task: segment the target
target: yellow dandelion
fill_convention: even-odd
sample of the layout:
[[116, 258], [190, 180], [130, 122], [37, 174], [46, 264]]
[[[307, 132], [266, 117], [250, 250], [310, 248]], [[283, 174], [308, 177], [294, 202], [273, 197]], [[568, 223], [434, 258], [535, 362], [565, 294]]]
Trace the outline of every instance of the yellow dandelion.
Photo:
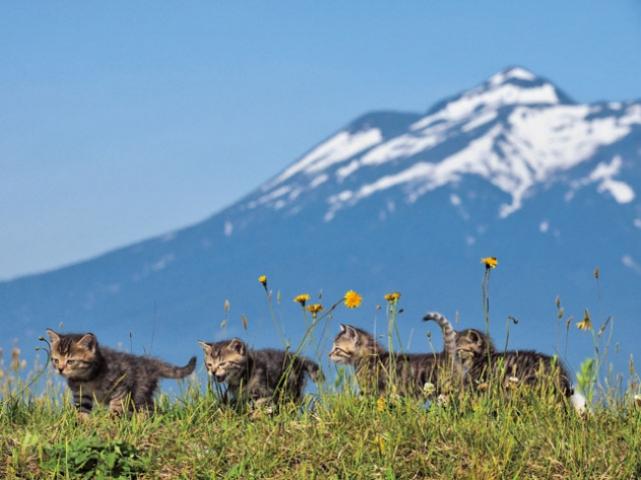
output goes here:
[[496, 257], [486, 257], [481, 259], [481, 263], [485, 264], [486, 269], [493, 269], [497, 267], [498, 263], [498, 261]]
[[387, 404], [386, 399], [382, 396], [378, 398], [376, 402], [376, 408], [377, 412], [381, 413], [385, 411], [386, 409]]
[[356, 291], [350, 290], [345, 293], [344, 298], [344, 303], [346, 307], [352, 309], [357, 308], [361, 305], [362, 301], [362, 297]]
[[384, 297], [385, 300], [390, 303], [397, 302], [400, 298], [401, 294], [398, 292], [390, 292], [392, 293], [387, 293]]
[[299, 303], [303, 308], [306, 304], [311, 298], [311, 296], [307, 293], [303, 293], [305, 294], [300, 294], [295, 297], [293, 301]]
[[588, 310], [586, 309], [584, 312], [584, 316], [582, 320], [576, 324], [577, 328], [581, 330], [592, 330], [593, 326], [592, 324], [590, 315]]
[[322, 304], [316, 303], [317, 304], [312, 304], [308, 305], [305, 307], [307, 311], [309, 311], [314, 319], [316, 318], [319, 312], [323, 310], [323, 308]]
[[264, 275], [260, 275], [258, 278], [259, 283], [262, 284], [266, 289], [267, 283], [267, 276], [263, 274]]

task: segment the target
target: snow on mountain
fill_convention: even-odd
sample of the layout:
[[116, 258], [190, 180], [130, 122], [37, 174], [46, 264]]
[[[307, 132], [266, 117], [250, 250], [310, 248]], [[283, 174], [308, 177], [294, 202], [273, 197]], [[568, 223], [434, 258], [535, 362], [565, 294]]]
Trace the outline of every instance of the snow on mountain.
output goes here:
[[[575, 103], [555, 86], [522, 67], [514, 67], [494, 75], [481, 85], [439, 103], [426, 114], [395, 135], [385, 136], [373, 121], [360, 131], [341, 130], [300, 159], [263, 187], [260, 196], [246, 204], [249, 209], [263, 205], [279, 210], [291, 204], [303, 193], [324, 186], [325, 221], [331, 221], [340, 210], [347, 208], [366, 198], [391, 188], [402, 188], [406, 201], [413, 202], [419, 197], [442, 186], [460, 181], [464, 176], [471, 175], [483, 178], [510, 196], [512, 201], [501, 205], [498, 214], [504, 218], [521, 208], [526, 197], [537, 185], [552, 181], [560, 174], [592, 158], [597, 151], [620, 140], [630, 133], [633, 127], [641, 125], [641, 103], [584, 105]], [[630, 201], [636, 194], [629, 185], [611, 178], [616, 172], [599, 184], [599, 191], [609, 193], [619, 202]], [[361, 175], [363, 169], [370, 171], [384, 165], [380, 175]]]
[[[61, 322], [74, 331], [93, 330], [108, 344], [131, 343], [130, 331], [147, 351], [161, 351], [177, 361], [198, 350], [193, 338], [210, 338], [214, 335], [240, 335], [262, 346], [281, 344], [265, 310], [264, 294], [255, 277], [265, 272], [282, 295], [323, 291], [323, 301], [334, 301], [348, 288], [357, 288], [367, 301], [363, 308], [346, 319], [370, 328], [376, 305], [385, 291], [402, 290], [406, 315], [401, 324], [402, 334], [423, 326], [418, 320], [426, 307], [460, 314], [466, 325], [479, 327], [479, 257], [496, 254], [502, 263], [493, 279], [492, 304], [493, 330], [512, 314], [522, 320], [509, 336], [519, 346], [552, 352], [555, 330], [554, 297], [561, 295], [568, 312], [576, 316], [593, 303], [596, 290], [604, 308], [592, 313], [614, 315], [623, 334], [622, 352], [632, 352], [641, 333], [639, 285], [641, 271], [641, 102], [577, 103], [550, 82], [519, 66], [497, 73], [478, 86], [440, 101], [422, 114], [378, 111], [363, 115], [337, 131], [238, 202], [198, 224], [132, 245], [66, 268], [0, 284], [0, 338], [27, 343]], [[306, 327], [294, 302], [284, 301], [277, 305], [294, 345]], [[233, 305], [228, 330], [220, 331], [221, 307], [226, 299]], [[589, 337], [573, 359], [593, 350]], [[601, 267], [602, 277], [595, 291], [593, 268]], [[241, 314], [251, 320], [247, 332], [237, 320]]]

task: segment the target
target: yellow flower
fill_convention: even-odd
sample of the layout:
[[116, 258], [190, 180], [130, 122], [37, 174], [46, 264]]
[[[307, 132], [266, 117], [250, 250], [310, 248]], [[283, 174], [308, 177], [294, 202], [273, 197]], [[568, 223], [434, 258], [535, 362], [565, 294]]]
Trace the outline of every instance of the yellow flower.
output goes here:
[[382, 396], [378, 398], [376, 402], [376, 408], [377, 412], [381, 413], [385, 411], [386, 407], [386, 401], [384, 397]]
[[582, 320], [575, 325], [581, 330], [591, 330], [593, 327], [591, 321], [590, 315], [588, 310], [586, 309], [584, 313], [584, 316]]
[[310, 294], [304, 293], [304, 294], [300, 294], [298, 295], [294, 298], [294, 302], [296, 302], [300, 304], [303, 308], [306, 304], [311, 298]]
[[481, 263], [483, 263], [487, 269], [493, 269], [497, 267], [498, 263], [498, 261], [496, 257], [486, 257], [481, 259]]
[[392, 293], [387, 293], [384, 297], [384, 299], [388, 302], [392, 303], [393, 302], [397, 302], [400, 298], [401, 294], [398, 292], [390, 292]]
[[258, 278], [259, 283], [263, 285], [263, 287], [267, 288], [267, 276], [263, 274], [264, 275], [260, 275]]
[[358, 308], [362, 302], [362, 298], [356, 291], [350, 290], [345, 293], [344, 298], [344, 303], [346, 307], [351, 309]]
[[319, 312], [323, 310], [323, 308], [322, 304], [321, 304], [315, 303], [317, 304], [312, 304], [305, 306], [306, 310], [310, 312], [313, 318], [316, 318]]

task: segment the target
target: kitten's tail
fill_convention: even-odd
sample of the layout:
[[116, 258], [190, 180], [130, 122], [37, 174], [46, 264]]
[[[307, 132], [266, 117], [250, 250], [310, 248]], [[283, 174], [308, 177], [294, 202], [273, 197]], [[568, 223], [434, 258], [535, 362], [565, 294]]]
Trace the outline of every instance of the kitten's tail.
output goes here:
[[455, 358], [457, 350], [456, 337], [456, 331], [452, 327], [447, 318], [438, 312], [428, 312], [423, 318], [424, 321], [435, 321], [441, 328], [444, 338], [444, 348], [446, 352], [451, 358]]
[[186, 377], [194, 371], [196, 364], [196, 358], [194, 355], [189, 361], [187, 365], [180, 367], [166, 363], [161, 361], [157, 362], [157, 371], [160, 376], [166, 378], [178, 379]]

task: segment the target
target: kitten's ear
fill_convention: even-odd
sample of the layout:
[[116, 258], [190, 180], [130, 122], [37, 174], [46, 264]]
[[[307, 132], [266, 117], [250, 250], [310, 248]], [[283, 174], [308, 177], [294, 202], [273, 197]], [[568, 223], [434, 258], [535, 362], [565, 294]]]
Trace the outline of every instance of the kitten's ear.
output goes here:
[[357, 332], [354, 327], [353, 327], [349, 325], [341, 324], [341, 329], [343, 333], [345, 333], [348, 338], [357, 338], [358, 336]]
[[212, 345], [204, 341], [198, 341], [198, 343], [201, 347], [205, 353], [209, 354], [210, 353], [212, 349]]
[[59, 342], [60, 336], [60, 335], [51, 329], [47, 329], [46, 331], [52, 345], [53, 344]]
[[245, 344], [240, 339], [234, 338], [229, 342], [228, 347], [235, 351], [241, 355], [245, 355], [246, 348]]
[[97, 344], [97, 339], [93, 333], [87, 333], [75, 343], [79, 346], [85, 348], [90, 351], [95, 351]]

